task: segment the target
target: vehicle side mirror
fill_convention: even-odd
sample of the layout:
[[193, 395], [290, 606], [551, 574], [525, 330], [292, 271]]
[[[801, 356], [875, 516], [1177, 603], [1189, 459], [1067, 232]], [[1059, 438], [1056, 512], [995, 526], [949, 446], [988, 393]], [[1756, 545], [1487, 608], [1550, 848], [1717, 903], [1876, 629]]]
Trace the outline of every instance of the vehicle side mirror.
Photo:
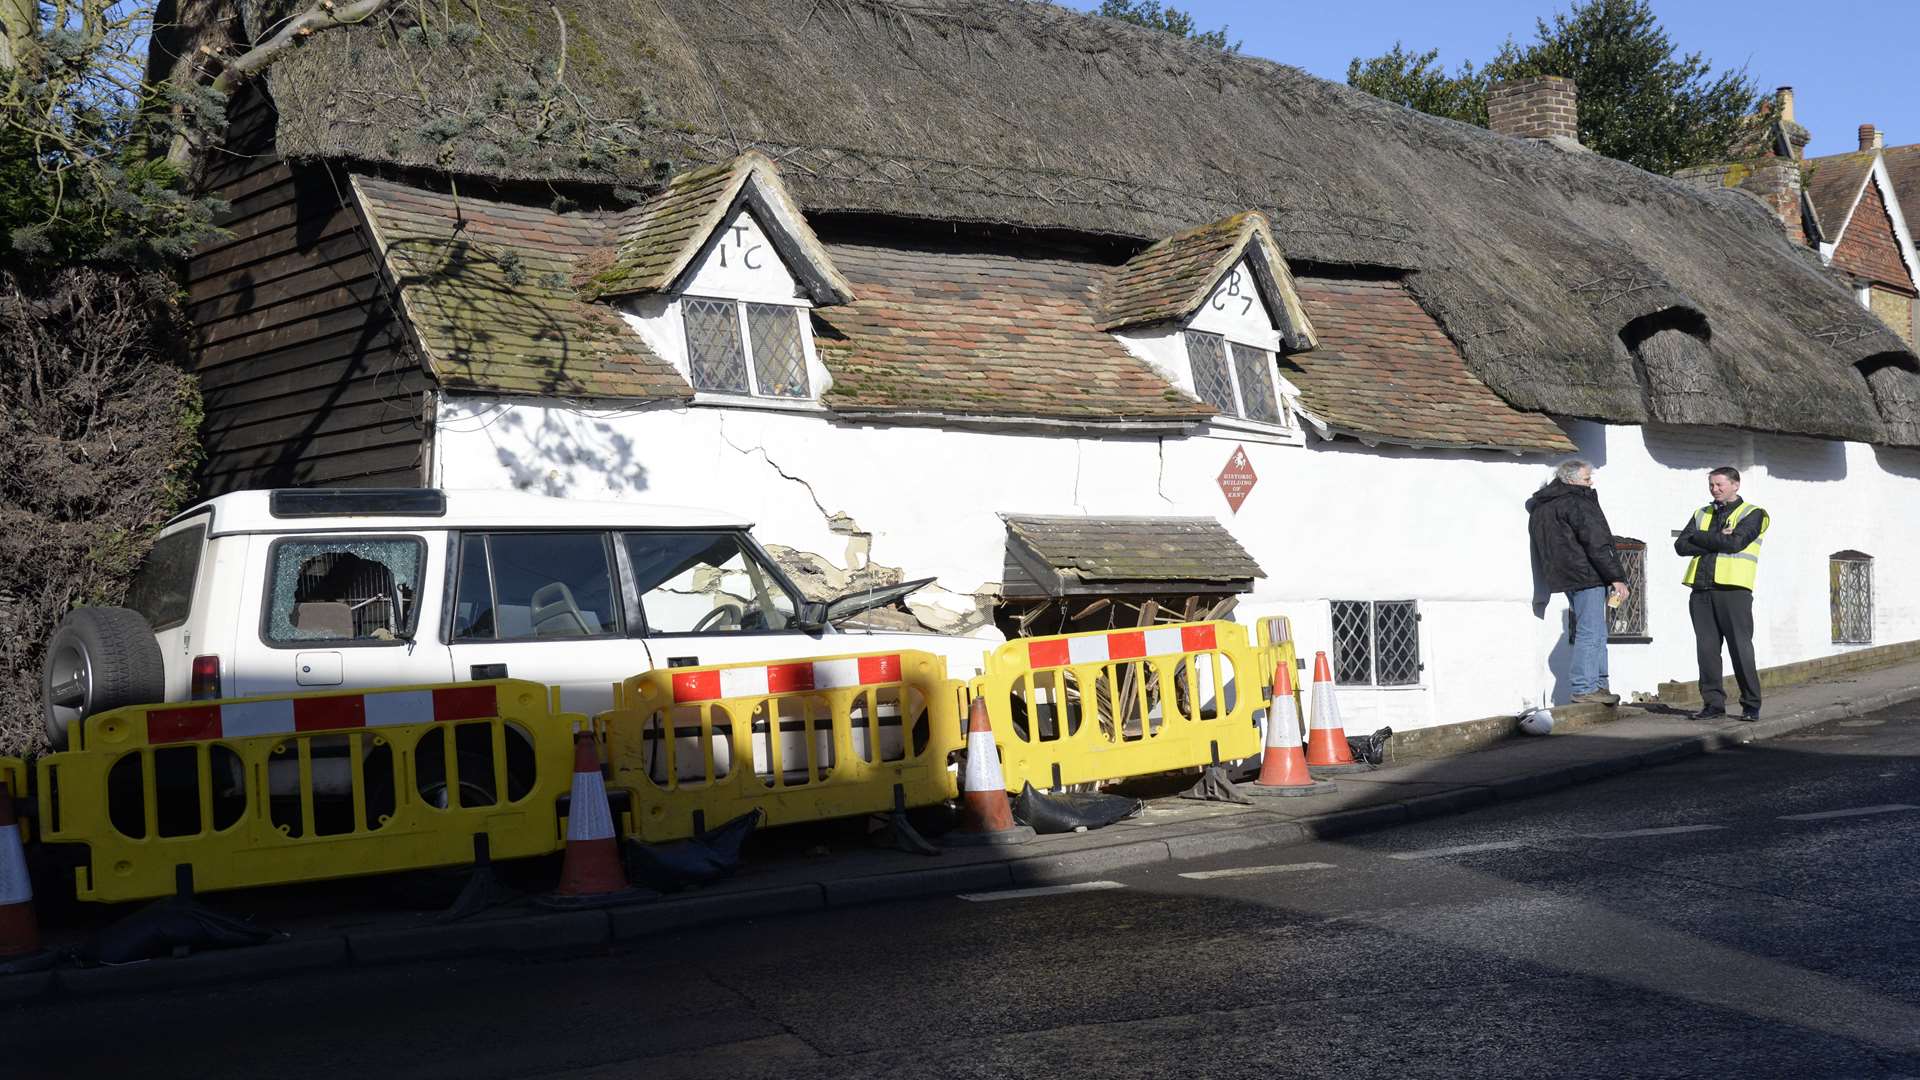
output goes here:
[[807, 632], [816, 632], [826, 628], [828, 621], [828, 606], [825, 602], [811, 601], [802, 601], [793, 619], [796, 627]]

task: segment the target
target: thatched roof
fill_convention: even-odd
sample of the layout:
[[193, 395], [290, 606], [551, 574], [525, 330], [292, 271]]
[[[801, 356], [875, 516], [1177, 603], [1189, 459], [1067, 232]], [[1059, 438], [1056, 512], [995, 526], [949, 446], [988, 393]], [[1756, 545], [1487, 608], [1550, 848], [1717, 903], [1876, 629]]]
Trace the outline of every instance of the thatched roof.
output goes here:
[[[562, 0], [572, 42], [566, 80], [608, 111], [644, 90], [655, 108], [642, 137], [656, 157], [687, 168], [757, 149], [779, 162], [796, 198], [811, 214], [839, 211], [1072, 230], [1153, 240], [1251, 208], [1265, 212], [1289, 261], [1406, 268], [1408, 289], [1461, 347], [1474, 373], [1519, 408], [1622, 422], [1726, 422], [1759, 429], [1920, 446], [1920, 376], [1914, 354], [1866, 312], [1749, 197], [1703, 192], [1595, 155], [1524, 142], [1411, 112], [1287, 67], [1027, 0]], [[467, 135], [445, 148], [405, 135], [420, 128], [416, 101], [395, 90], [419, 78], [448, 113], [463, 113], [490, 92], [452, 65], [372, 31], [323, 34], [270, 70], [283, 154], [354, 159], [532, 180], [584, 175], [571, 159], [531, 155], [505, 160]], [[500, 36], [552, 44], [558, 34], [546, 9], [483, 7]]]

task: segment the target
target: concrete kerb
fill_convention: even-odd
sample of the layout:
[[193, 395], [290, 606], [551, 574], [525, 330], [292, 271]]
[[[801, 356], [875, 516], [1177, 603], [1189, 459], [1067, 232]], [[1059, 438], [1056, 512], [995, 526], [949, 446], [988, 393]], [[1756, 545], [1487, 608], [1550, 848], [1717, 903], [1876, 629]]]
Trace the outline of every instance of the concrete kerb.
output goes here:
[[545, 954], [596, 950], [618, 941], [699, 925], [965, 891], [1053, 883], [1157, 863], [1335, 838], [1534, 796], [1598, 779], [1778, 737], [1824, 723], [1920, 699], [1919, 685], [1681, 738], [1654, 747], [1626, 748], [1612, 757], [1550, 767], [1500, 780], [1297, 820], [1277, 821], [1267, 814], [1254, 812], [1207, 830], [1058, 851], [1010, 848], [1000, 858], [771, 888], [697, 894], [613, 909], [555, 914], [542, 912], [457, 923], [361, 930], [141, 964], [0, 976], [0, 1002], [22, 1002], [59, 992], [82, 994], [144, 991], [233, 979], [237, 981], [325, 967], [369, 965], [504, 952]]

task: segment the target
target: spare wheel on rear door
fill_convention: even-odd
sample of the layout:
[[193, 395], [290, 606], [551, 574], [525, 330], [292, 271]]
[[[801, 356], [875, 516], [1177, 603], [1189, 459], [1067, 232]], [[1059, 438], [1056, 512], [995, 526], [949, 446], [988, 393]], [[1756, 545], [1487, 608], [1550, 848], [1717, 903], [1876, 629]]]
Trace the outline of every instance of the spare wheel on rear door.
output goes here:
[[142, 615], [127, 608], [89, 607], [74, 610], [65, 617], [49, 642], [44, 662], [41, 688], [49, 741], [56, 750], [67, 747], [70, 729], [89, 716], [129, 705], [154, 704], [164, 700], [165, 687], [163, 659], [153, 632]]

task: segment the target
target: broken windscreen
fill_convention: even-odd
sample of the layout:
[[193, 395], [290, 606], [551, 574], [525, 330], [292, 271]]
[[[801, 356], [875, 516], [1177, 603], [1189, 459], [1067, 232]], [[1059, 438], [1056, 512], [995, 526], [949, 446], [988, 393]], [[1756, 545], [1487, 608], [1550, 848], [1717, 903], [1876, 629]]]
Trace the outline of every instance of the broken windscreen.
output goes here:
[[795, 608], [794, 600], [739, 533], [663, 531], [626, 534], [625, 539], [649, 634], [700, 633], [786, 629], [792, 624]]

